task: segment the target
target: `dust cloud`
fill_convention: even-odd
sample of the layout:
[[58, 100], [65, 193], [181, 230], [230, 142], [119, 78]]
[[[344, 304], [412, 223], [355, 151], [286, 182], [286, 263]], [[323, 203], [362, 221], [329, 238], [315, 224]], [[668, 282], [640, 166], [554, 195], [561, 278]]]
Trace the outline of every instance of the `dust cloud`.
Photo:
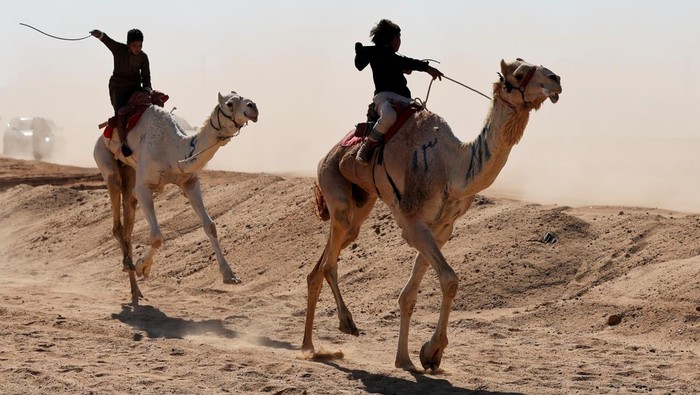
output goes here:
[[[562, 77], [563, 91], [559, 104], [546, 103], [540, 111], [532, 114], [528, 128], [490, 192], [519, 199], [564, 205], [635, 205], [699, 212], [697, 177], [700, 163], [695, 154], [700, 146], [700, 135], [691, 104], [700, 100], [696, 71], [698, 58], [693, 50], [698, 36], [673, 35], [673, 45], [668, 45], [670, 32], [650, 32], [642, 20], [628, 20], [628, 30], [620, 32], [616, 18], [584, 13], [584, 21], [596, 21], [601, 32], [619, 32], [611, 41], [582, 40], [589, 34], [589, 24], [579, 22], [562, 27], [560, 34], [551, 36], [549, 27], [528, 26], [534, 36], [548, 37], [533, 44], [530, 35], [512, 37], [496, 34], [465, 46], [450, 43], [448, 39], [471, 37], [475, 28], [458, 18], [442, 27], [451, 33], [444, 46], [434, 44], [441, 33], [418, 16], [396, 17], [404, 30], [401, 52], [408, 56], [430, 56], [443, 62], [437, 66], [447, 75], [489, 95], [501, 58], [512, 60], [516, 55], [549, 68]], [[210, 161], [208, 169], [314, 176], [319, 159], [358, 122], [362, 121], [374, 90], [370, 71], [358, 72], [352, 63], [354, 41], [369, 42], [366, 34], [378, 16], [354, 9], [347, 15], [357, 19], [345, 29], [337, 29], [335, 18], [318, 18], [312, 26], [280, 16], [242, 21], [237, 31], [247, 31], [246, 41], [231, 40], [222, 33], [204, 41], [196, 38], [214, 34], [202, 26], [192, 26], [193, 31], [178, 31], [144, 20], [144, 50], [150, 56], [154, 88], [171, 95], [166, 106], [194, 126], [203, 124], [216, 104], [217, 94], [234, 90], [259, 104], [260, 121], [251, 123]], [[11, 31], [20, 40], [4, 43], [14, 60], [0, 65], [0, 116], [4, 124], [13, 116], [47, 116], [60, 127], [54, 154], [46, 160], [62, 164], [93, 167], [92, 149], [100, 133], [96, 126], [111, 115], [107, 86], [113, 58], [102, 44], [92, 38], [75, 43], [56, 42], [30, 31]], [[482, 127], [490, 102], [448, 81], [433, 83], [428, 108], [443, 117], [462, 141], [475, 139]], [[430, 78], [419, 72], [407, 76], [413, 97], [426, 98]], [[126, 33], [121, 23], [101, 27], [119, 40]], [[45, 27], [60, 33], [77, 29], [48, 19]], [[335, 15], [328, 9], [313, 7], [315, 15]], [[683, 16], [664, 8], [667, 19]], [[274, 40], [261, 40], [270, 31], [276, 32]], [[514, 24], [519, 23], [521, 16], [508, 14]], [[690, 22], [671, 25], [689, 28]], [[225, 32], [224, 23], [216, 32]]]
[[[563, 78], [565, 89], [559, 104], [546, 103], [540, 111], [532, 114], [531, 121], [520, 144], [513, 149], [508, 163], [488, 193], [545, 204], [572, 205], [617, 205], [655, 207], [700, 213], [698, 177], [700, 166], [696, 154], [700, 149], [700, 139], [682, 134], [659, 139], [645, 132], [636, 137], [620, 128], [615, 134], [588, 129], [596, 127], [595, 121], [569, 126], [565, 118], [573, 112], [566, 103], [568, 90]], [[176, 113], [194, 126], [202, 125], [215, 105], [218, 91], [233, 90], [256, 101], [260, 109], [260, 120], [245, 127], [241, 134], [220, 150], [208, 165], [209, 169], [249, 172], [260, 172], [313, 177], [319, 160], [357, 122], [362, 121], [371, 90], [369, 76], [350, 74], [356, 82], [344, 95], [328, 100], [309, 100], [306, 96], [323, 97], [322, 85], [352, 72], [342, 69], [326, 74], [326, 81], [312, 84], [303, 79], [285, 82], [289, 88], [281, 90], [271, 88], [284, 82], [278, 81], [261, 85], [241, 81], [220, 89], [211, 83], [184, 89], [177, 85], [158, 87], [172, 96], [165, 109], [177, 108]], [[100, 133], [96, 126], [110, 115], [105, 78], [92, 77], [92, 83], [102, 89], [90, 89], [77, 95], [67, 94], [65, 102], [54, 103], [56, 108], [44, 107], [39, 114], [50, 117], [59, 127], [53, 153], [46, 160], [62, 164], [93, 167], [92, 148]], [[434, 87], [429, 108], [446, 119], [460, 139], [467, 142], [478, 135], [489, 105], [486, 100], [468, 96], [443, 82], [440, 87]], [[27, 82], [24, 89], [16, 93], [20, 98], [16, 102], [25, 102], [40, 89]], [[424, 95], [428, 80], [417, 78], [412, 80], [415, 96]], [[33, 109], [16, 110], [17, 115], [36, 115]], [[2, 114], [3, 125], [12, 117]], [[478, 87], [488, 92], [488, 85]], [[302, 100], [301, 91], [307, 92]], [[44, 86], [52, 83], [43, 80]]]

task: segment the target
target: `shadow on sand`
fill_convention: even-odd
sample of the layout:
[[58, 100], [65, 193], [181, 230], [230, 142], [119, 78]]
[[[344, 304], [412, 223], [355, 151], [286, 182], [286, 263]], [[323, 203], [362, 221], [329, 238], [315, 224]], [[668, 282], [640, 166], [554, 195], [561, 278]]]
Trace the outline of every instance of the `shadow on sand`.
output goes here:
[[266, 337], [256, 336], [226, 328], [220, 320], [213, 320], [196, 321], [170, 317], [158, 309], [152, 306], [132, 305], [122, 305], [122, 312], [112, 314], [112, 318], [145, 332], [149, 338], [183, 338], [188, 335], [196, 335], [211, 334], [225, 338], [238, 338], [254, 344], [268, 347], [291, 350], [299, 349], [288, 342], [277, 341]]
[[449, 381], [429, 375], [421, 374], [413, 374], [416, 380], [415, 382], [407, 379], [396, 377], [392, 377], [381, 374], [376, 374], [357, 369], [349, 369], [332, 362], [322, 362], [347, 374], [348, 379], [353, 380], [360, 380], [364, 385], [364, 390], [369, 393], [384, 394], [450, 394], [473, 395], [523, 395], [522, 393], [491, 391], [475, 389], [477, 390], [471, 390], [453, 386]]

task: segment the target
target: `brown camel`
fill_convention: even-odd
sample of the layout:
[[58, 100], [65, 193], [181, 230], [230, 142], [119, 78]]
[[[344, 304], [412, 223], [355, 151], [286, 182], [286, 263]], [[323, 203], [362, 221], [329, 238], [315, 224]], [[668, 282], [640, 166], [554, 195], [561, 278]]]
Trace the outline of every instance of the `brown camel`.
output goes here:
[[395, 366], [404, 370], [417, 371], [408, 354], [409, 325], [421, 281], [428, 268], [432, 267], [438, 276], [443, 298], [438, 322], [433, 337], [420, 349], [420, 360], [424, 369], [436, 370], [440, 365], [443, 352], [448, 343], [447, 326], [452, 303], [458, 288], [458, 277], [441, 252], [441, 248], [451, 236], [455, 220], [464, 214], [472, 203], [476, 194], [491, 185], [505, 164], [512, 148], [522, 137], [531, 110], [537, 110], [548, 97], [555, 104], [562, 90], [559, 76], [547, 69], [518, 59], [510, 63], [501, 60], [501, 80], [493, 85], [493, 101], [482, 132], [472, 143], [464, 143], [458, 140], [442, 118], [426, 110], [420, 111], [407, 121], [397, 135], [385, 144], [381, 163], [377, 161], [379, 152], [375, 152], [371, 164], [363, 166], [355, 160], [355, 149], [335, 145], [319, 164], [316, 196], [321, 219], [331, 219], [327, 243], [319, 261], [308, 276], [308, 302], [302, 352], [314, 355], [312, 335], [316, 304], [325, 278], [331, 289], [337, 305], [340, 331], [357, 336], [359, 332], [338, 288], [337, 261], [340, 251], [357, 238], [361, 224], [369, 215], [378, 197], [385, 202], [402, 231], [402, 237], [418, 252], [411, 275], [399, 296], [400, 316], [400, 330]]

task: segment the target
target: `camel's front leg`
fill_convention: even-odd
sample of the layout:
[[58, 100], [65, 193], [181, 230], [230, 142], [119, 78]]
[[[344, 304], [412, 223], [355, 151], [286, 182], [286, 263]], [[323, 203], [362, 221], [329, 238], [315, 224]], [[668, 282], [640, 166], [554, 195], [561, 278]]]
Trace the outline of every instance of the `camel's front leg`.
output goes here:
[[411, 371], [417, 371], [408, 353], [408, 338], [410, 326], [410, 322], [417, 300], [418, 291], [422, 280], [429, 266], [427, 260], [419, 253], [416, 258], [410, 279], [404, 287], [399, 297], [400, 317], [400, 326], [398, 347], [395, 362], [395, 366], [404, 370]]
[[205, 232], [211, 242], [218, 261], [220, 271], [223, 277], [223, 282], [227, 284], [233, 284], [240, 283], [242, 280], [234, 273], [223, 255], [218, 239], [216, 227], [214, 222], [208, 214], [203, 202], [199, 179], [196, 176], [193, 180], [189, 181], [181, 186], [182, 191], [188, 198], [190, 203], [199, 217], [202, 223]]
[[[440, 251], [440, 247], [429, 227], [420, 221], [411, 221], [404, 228], [403, 236], [425, 259], [433, 268], [437, 274], [443, 296], [440, 314], [436, 329], [430, 341], [426, 342], [421, 349], [420, 356], [421, 363], [424, 369], [437, 370], [441, 362], [443, 352], [448, 343], [447, 332], [447, 326], [452, 303], [458, 288], [458, 278], [455, 272], [449, 265]], [[397, 364], [405, 361], [407, 351], [403, 356], [400, 348], [397, 353]], [[418, 267], [412, 276], [417, 278], [424, 269]], [[407, 338], [400, 338], [399, 345], [407, 343]], [[409, 322], [405, 322], [402, 314], [402, 326], [407, 326]], [[407, 287], [418, 287], [410, 281]], [[404, 303], [409, 304], [411, 299], [407, 297]], [[400, 334], [407, 337], [407, 330]], [[401, 361], [398, 360], [399, 355], [405, 359]], [[401, 306], [402, 313], [407, 307]], [[411, 291], [404, 290], [408, 296]], [[418, 259], [416, 265], [422, 265]]]
[[135, 194], [138, 201], [141, 205], [144, 215], [149, 225], [150, 231], [150, 239], [151, 245], [147, 252], [145, 257], [138, 259], [136, 266], [136, 274], [140, 276], [148, 277], [150, 273], [154, 255], [161, 246], [164, 240], [164, 236], [160, 230], [155, 213], [153, 198], [153, 191], [147, 185], [141, 184], [137, 184], [134, 189]]

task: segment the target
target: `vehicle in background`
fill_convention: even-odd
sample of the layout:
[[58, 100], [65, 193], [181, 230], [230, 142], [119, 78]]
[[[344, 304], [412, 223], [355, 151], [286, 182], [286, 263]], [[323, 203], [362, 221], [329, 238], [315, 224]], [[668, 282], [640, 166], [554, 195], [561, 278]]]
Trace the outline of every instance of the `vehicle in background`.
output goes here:
[[53, 148], [55, 140], [55, 131], [58, 129], [52, 120], [41, 117], [15, 117], [9, 121], [4, 131], [3, 140], [3, 156], [31, 155], [35, 160], [40, 160], [48, 156], [51, 152]]

